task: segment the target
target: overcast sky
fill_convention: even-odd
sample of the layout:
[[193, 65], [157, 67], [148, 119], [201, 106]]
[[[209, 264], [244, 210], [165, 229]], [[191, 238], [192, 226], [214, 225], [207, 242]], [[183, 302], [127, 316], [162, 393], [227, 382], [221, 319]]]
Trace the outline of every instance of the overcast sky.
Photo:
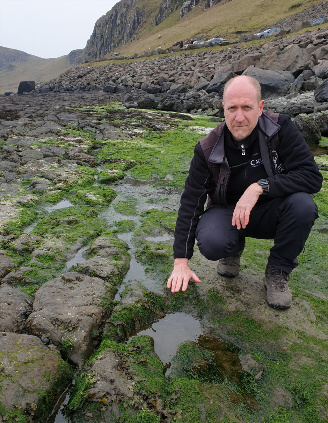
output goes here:
[[111, 9], [119, 0], [0, 0], [0, 46], [20, 50], [33, 55], [43, 58], [56, 58], [67, 54], [72, 50], [84, 48], [93, 31], [94, 26], [97, 20]]

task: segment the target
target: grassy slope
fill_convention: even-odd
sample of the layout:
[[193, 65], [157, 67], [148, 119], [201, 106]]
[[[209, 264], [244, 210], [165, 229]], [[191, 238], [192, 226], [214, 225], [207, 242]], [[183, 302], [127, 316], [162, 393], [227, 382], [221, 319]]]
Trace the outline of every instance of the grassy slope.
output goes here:
[[34, 56], [29, 56], [26, 62], [15, 62], [11, 63], [16, 67], [11, 71], [5, 69], [0, 71], [0, 95], [7, 91], [17, 92], [19, 82], [25, 80], [31, 80], [37, 83], [46, 82], [58, 76], [66, 70], [71, 67], [65, 56], [54, 59], [44, 59]]
[[123, 55], [131, 55], [160, 47], [167, 48], [173, 45], [176, 41], [185, 40], [199, 36], [211, 37], [214, 36], [224, 36], [228, 39], [232, 40], [239, 37], [235, 34], [240, 31], [247, 32], [254, 32], [265, 26], [273, 24], [279, 20], [300, 12], [314, 4], [318, 4], [319, 0], [307, 0], [302, 2], [294, 0], [248, 0], [232, 0], [228, 3], [222, 2], [206, 10], [203, 9], [203, 3], [201, 3], [189, 14], [180, 20], [178, 11], [165, 20], [162, 24], [155, 28], [149, 29], [149, 34], [141, 37], [132, 43], [117, 49]]

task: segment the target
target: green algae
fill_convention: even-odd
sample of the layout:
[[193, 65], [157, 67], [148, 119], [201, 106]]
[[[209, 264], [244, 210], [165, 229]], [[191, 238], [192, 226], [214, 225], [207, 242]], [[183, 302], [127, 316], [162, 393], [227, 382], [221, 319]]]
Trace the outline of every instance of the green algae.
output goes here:
[[132, 305], [124, 306], [118, 310], [113, 312], [110, 318], [110, 322], [104, 334], [104, 338], [114, 340], [118, 342], [126, 341], [130, 336], [138, 330], [140, 330], [156, 320], [162, 315], [165, 309], [165, 302], [160, 296], [154, 293], [145, 291], [144, 298], [137, 301]]
[[11, 221], [4, 225], [1, 231], [5, 236], [12, 236], [17, 237], [23, 233], [24, 229], [35, 221], [38, 215], [36, 210], [28, 206], [21, 207], [21, 209], [17, 217], [16, 217]]
[[137, 211], [136, 209], [137, 203], [137, 199], [132, 196], [128, 196], [125, 201], [119, 201], [115, 202], [113, 206], [115, 211], [122, 214], [127, 215], [137, 215]]
[[[35, 388], [35, 393], [38, 393], [39, 398], [36, 404], [27, 404], [27, 408], [23, 409], [17, 408], [13, 410], [9, 410], [6, 408], [6, 404], [0, 404], [0, 417], [2, 417], [4, 421], [12, 423], [16, 422], [25, 423], [33, 421], [46, 421], [47, 417], [51, 411], [59, 395], [71, 381], [73, 376], [73, 370], [68, 364], [68, 363], [62, 360], [59, 365], [55, 374], [51, 375], [48, 373], [43, 374], [46, 381], [51, 383], [47, 383], [47, 387], [43, 389], [39, 388]], [[17, 373], [21, 372], [24, 376], [39, 359], [36, 358], [25, 363], [23, 368], [17, 368]], [[10, 358], [12, 365], [16, 365], [13, 354]], [[34, 392], [30, 386], [30, 392]], [[1, 376], [0, 383], [3, 379]], [[1, 382], [0, 384], [0, 390], [1, 388]]]
[[[98, 161], [106, 160], [109, 156], [113, 161], [121, 160], [124, 156], [124, 161], [132, 164], [129, 174], [134, 178], [151, 181], [155, 178], [159, 181], [164, 180], [166, 185], [182, 187], [184, 184], [194, 146], [199, 139], [199, 134], [186, 130], [171, 130], [156, 133], [140, 138], [129, 140], [108, 140], [105, 145], [98, 154]], [[167, 181], [166, 179], [169, 174], [172, 180]], [[184, 167], [182, 170], [181, 165]]]
[[136, 226], [136, 222], [132, 220], [124, 219], [126, 220], [116, 221], [114, 223], [114, 227], [115, 227], [113, 231], [116, 233], [122, 233], [131, 232], [134, 230]]
[[113, 201], [116, 196], [115, 191], [108, 187], [104, 186], [88, 186], [82, 189], [78, 189], [70, 196], [70, 200], [73, 204], [77, 203], [94, 207], [104, 207]]
[[[262, 421], [275, 423], [284, 422], [325, 422], [324, 384], [327, 379], [326, 352], [326, 341], [310, 335], [306, 331], [298, 330], [280, 322], [269, 321], [259, 315], [257, 319], [248, 312], [227, 312], [227, 299], [213, 288], [201, 296], [195, 284], [190, 284], [187, 292], [175, 294], [168, 299], [169, 311], [188, 310], [211, 322], [213, 331], [213, 325], [220, 328], [220, 333], [237, 345], [242, 353], [251, 355], [263, 370], [255, 374], [240, 373], [239, 382], [232, 377], [223, 378], [214, 365], [214, 352], [197, 349], [196, 359], [188, 343], [182, 346], [175, 360], [182, 360], [184, 372], [165, 379], [161, 373], [163, 369], [158, 361], [156, 385], [147, 384], [148, 376], [154, 382], [147, 362], [152, 354], [138, 341], [132, 341], [140, 347], [134, 352], [134, 373], [145, 379], [137, 388], [148, 397], [154, 396], [154, 388], [167, 414], [176, 421], [185, 423], [206, 422]], [[179, 132], [181, 142], [173, 156], [173, 150], [177, 145], [177, 130], [171, 130], [144, 137], [137, 142], [128, 140], [108, 142], [99, 154], [100, 160], [111, 154], [118, 160], [120, 148], [125, 161], [131, 166], [129, 174], [137, 178], [158, 181], [172, 186], [170, 181], [164, 181], [168, 174], [173, 175], [174, 185], [182, 188], [194, 144], [201, 136], [195, 134], [187, 140], [192, 131]], [[299, 257], [301, 271], [295, 270], [291, 280], [294, 296], [306, 301], [312, 309], [316, 319], [312, 324], [324, 334], [327, 317], [327, 301], [325, 297], [310, 295], [314, 291], [326, 293], [325, 277], [326, 234], [314, 228], [308, 240], [305, 251]], [[167, 232], [172, 233], [175, 216], [152, 210], [141, 214], [142, 222], [140, 228], [135, 231], [138, 258], [152, 270], [162, 275], [172, 264], [170, 244], [145, 241], [146, 236]], [[116, 332], [111, 330], [104, 338], [98, 354], [103, 354], [107, 348], [115, 348], [120, 354], [130, 356], [131, 352], [125, 344], [113, 343], [113, 339], [124, 341], [135, 327], [132, 317], [138, 315], [138, 309], [127, 309], [112, 316], [120, 329]], [[265, 269], [268, 253], [273, 241], [248, 239], [242, 259], [242, 268], [262, 274]], [[323, 220], [328, 216], [326, 197], [327, 172], [323, 172], [325, 179], [323, 191], [313, 196], [319, 207], [321, 219], [319, 229], [325, 224]], [[125, 405], [124, 420], [118, 419], [112, 421], [138, 421], [140, 413], [127, 401]], [[204, 358], [209, 372], [200, 372], [192, 367], [195, 362], [204, 365]], [[152, 419], [160, 416], [156, 409], [142, 411]], [[166, 146], [160, 142], [166, 137], [169, 141], [166, 160], [162, 155]], [[156, 156], [160, 151], [163, 167], [159, 172]], [[271, 401], [281, 390], [283, 397], [277, 402]], [[195, 124], [189, 121], [185, 126]], [[306, 358], [306, 364], [300, 364]], [[139, 364], [137, 359], [143, 359]], [[165, 380], [166, 386], [161, 385]]]
[[[122, 417], [111, 420], [119, 422], [156, 422], [165, 416], [182, 423], [209, 422], [252, 422], [259, 421], [276, 423], [285, 422], [324, 422], [327, 410], [327, 394], [324, 386], [328, 379], [326, 349], [327, 320], [327, 232], [328, 207], [326, 199], [328, 172], [323, 169], [324, 181], [323, 191], [313, 196], [319, 208], [320, 215], [299, 258], [300, 266], [291, 274], [291, 285], [295, 301], [305, 301], [314, 317], [309, 331], [291, 328], [286, 317], [285, 325], [280, 321], [271, 321], [264, 316], [255, 316], [247, 311], [228, 311], [228, 299], [213, 288], [201, 294], [196, 285], [191, 283], [187, 291], [167, 298], [168, 305], [159, 297], [115, 312], [116, 302], [103, 299], [108, 311], [110, 326], [94, 359], [110, 347], [124, 356], [132, 357], [135, 362], [130, 364], [133, 374], [143, 379], [137, 386], [148, 408], [143, 410], [128, 402], [120, 406]], [[56, 211], [42, 218], [32, 233], [59, 240], [65, 247], [81, 239], [85, 245], [106, 231], [106, 225], [98, 217], [98, 213], [115, 197], [113, 192], [94, 187], [95, 174], [102, 185], [114, 183], [127, 174], [139, 179], [157, 182], [164, 185], [182, 188], [195, 144], [202, 136], [189, 127], [215, 127], [205, 117], [179, 123], [176, 116], [176, 126], [170, 129], [152, 131], [150, 125], [138, 120], [145, 134], [128, 140], [95, 140], [94, 132], [81, 129], [75, 124], [67, 132], [83, 138], [83, 142], [96, 154], [104, 169], [99, 172], [86, 166], [79, 168], [75, 179], [66, 182], [53, 193], [37, 194], [39, 201], [55, 202], [67, 198], [76, 206], [63, 211]], [[188, 310], [211, 324], [211, 330], [232, 341], [243, 354], [249, 354], [264, 368], [261, 375], [240, 373], [240, 383], [228, 377], [224, 379], [216, 367], [212, 351], [197, 348], [196, 363], [203, 363], [207, 360], [209, 372], [202, 372], [192, 368], [192, 350], [183, 345], [177, 359], [183, 357], [184, 373], [165, 379], [163, 365], [153, 357], [151, 342], [136, 338], [133, 342], [137, 347], [112, 342], [116, 340], [125, 341], [129, 335], [158, 317], [156, 310], [163, 314], [166, 307], [170, 310]], [[144, 237], [173, 232], [177, 212], [164, 212], [150, 210], [140, 214], [142, 224], [137, 230], [133, 221], [115, 222], [116, 232], [128, 232], [134, 229], [137, 248], [137, 257], [164, 281], [172, 264], [171, 242], [148, 242]], [[92, 402], [87, 393], [93, 382], [92, 376], [86, 370], [76, 384], [76, 390], [71, 397], [70, 409], [74, 411], [74, 421], [84, 421], [83, 412], [90, 412], [94, 422], [103, 421], [105, 405]], [[61, 250], [55, 254], [43, 253], [27, 274], [32, 280], [21, 284], [21, 289], [32, 294], [38, 284], [62, 270], [54, 258], [58, 253], [59, 263], [66, 260]], [[263, 275], [272, 241], [247, 239], [245, 251], [242, 257], [242, 269]], [[23, 216], [7, 227], [8, 234], [18, 236], [25, 227], [38, 218], [33, 207], [25, 207]], [[124, 214], [137, 215], [134, 198], [118, 203]], [[21, 263], [30, 264], [29, 250], [25, 250], [23, 258], [3, 241], [3, 246]], [[117, 117], [114, 124], [132, 124], [136, 118], [125, 110], [126, 116]], [[95, 115], [100, 114], [105, 119], [109, 116], [106, 107], [86, 108]], [[280, 403], [272, 401], [280, 389], [285, 394]], [[163, 406], [164, 413], [152, 405], [156, 397]], [[151, 205], [166, 201], [164, 197], [147, 200]], [[321, 156], [319, 165], [326, 166], [327, 157]], [[245, 394], [245, 390], [253, 397], [254, 403]], [[317, 336], [310, 335], [315, 328]]]
[[125, 164], [115, 163], [111, 163], [113, 164], [103, 164], [102, 168], [99, 172], [97, 176], [97, 179], [100, 184], [111, 184], [116, 182], [124, 178], [125, 174], [125, 171], [129, 169], [130, 167], [129, 165]]
[[[29, 254], [27, 250], [23, 256], [20, 251], [16, 251], [12, 246], [8, 245], [6, 247], [12, 257], [16, 259], [26, 269], [19, 278], [18, 285], [24, 292], [33, 293], [38, 286], [43, 283], [56, 277], [65, 270], [67, 260], [70, 258], [72, 246], [81, 241], [84, 246], [106, 231], [106, 223], [98, 218], [98, 214], [92, 206], [81, 205], [55, 210], [47, 214], [43, 214], [30, 234], [42, 238], [37, 245], [38, 253], [33, 255]], [[101, 209], [98, 204], [97, 209]]]
[[142, 222], [140, 226], [136, 232], [136, 236], [147, 235], [157, 235], [160, 233], [162, 234], [167, 232], [172, 233], [174, 232], [175, 225], [177, 217], [177, 212], [171, 211], [164, 211], [156, 209], [151, 209], [140, 213], [140, 215]]

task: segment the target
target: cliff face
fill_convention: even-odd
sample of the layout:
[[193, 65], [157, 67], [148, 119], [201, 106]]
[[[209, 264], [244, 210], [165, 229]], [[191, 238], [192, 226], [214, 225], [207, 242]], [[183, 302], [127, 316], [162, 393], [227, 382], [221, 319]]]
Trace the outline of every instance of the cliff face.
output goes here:
[[87, 44], [83, 55], [85, 60], [93, 60], [104, 56], [119, 45], [124, 44], [133, 39], [136, 32], [143, 23], [147, 15], [147, 11], [140, 6], [141, 0], [121, 0], [104, 16], [97, 21], [95, 25], [94, 30]]
[[162, 0], [159, 9], [157, 16], [155, 18], [155, 26], [157, 26], [165, 20], [170, 14], [174, 12], [178, 9], [182, 7], [183, 3], [184, 3], [183, 0]]
[[[83, 52], [82, 56], [84, 60], [89, 61], [95, 60], [103, 57], [111, 51], [115, 50], [120, 45], [124, 45], [139, 36], [140, 32], [146, 27], [150, 29], [159, 25], [175, 11], [180, 10], [180, 19], [187, 14], [199, 3], [204, 0], [154, 0], [150, 1], [140, 0], [121, 0], [104, 16], [99, 19], [96, 23], [92, 34]], [[205, 0], [204, 8], [210, 7], [221, 0]]]

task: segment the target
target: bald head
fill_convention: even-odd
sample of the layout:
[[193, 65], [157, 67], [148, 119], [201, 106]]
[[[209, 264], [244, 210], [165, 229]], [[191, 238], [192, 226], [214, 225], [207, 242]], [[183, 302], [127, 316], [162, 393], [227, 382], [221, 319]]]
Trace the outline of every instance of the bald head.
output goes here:
[[226, 124], [233, 138], [237, 141], [241, 141], [250, 135], [258, 123], [258, 118], [262, 114], [264, 102], [261, 99], [261, 91], [260, 84], [253, 78], [243, 75], [229, 80], [225, 86], [223, 98], [223, 105]]
[[239, 85], [246, 86], [244, 85], [249, 85], [255, 90], [258, 101], [260, 102], [262, 98], [261, 89], [261, 87], [258, 81], [252, 77], [244, 75], [240, 75], [230, 79], [226, 84], [224, 88], [223, 97], [223, 102], [225, 101], [225, 97], [227, 92], [231, 86]]

